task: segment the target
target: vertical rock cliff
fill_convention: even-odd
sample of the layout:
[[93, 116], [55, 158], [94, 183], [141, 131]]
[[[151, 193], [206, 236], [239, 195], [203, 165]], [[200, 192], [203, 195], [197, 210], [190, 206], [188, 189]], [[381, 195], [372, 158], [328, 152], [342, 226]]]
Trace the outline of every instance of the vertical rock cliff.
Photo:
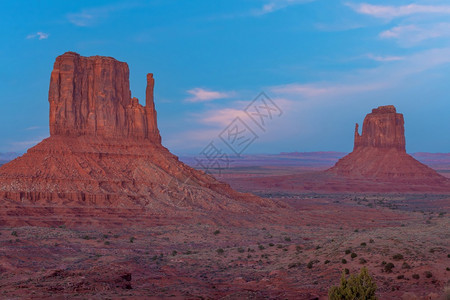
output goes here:
[[50, 113], [50, 134], [65, 136], [93, 136], [123, 138], [146, 139], [160, 144], [161, 140], [157, 126], [156, 113], [153, 98], [154, 80], [152, 74], [148, 74], [148, 80], [146, 106], [141, 106], [137, 98], [131, 98], [129, 83], [129, 70], [127, 64], [108, 57], [95, 56], [91, 57], [83, 57], [73, 52], [69, 52], [57, 57], [51, 76], [49, 93]]

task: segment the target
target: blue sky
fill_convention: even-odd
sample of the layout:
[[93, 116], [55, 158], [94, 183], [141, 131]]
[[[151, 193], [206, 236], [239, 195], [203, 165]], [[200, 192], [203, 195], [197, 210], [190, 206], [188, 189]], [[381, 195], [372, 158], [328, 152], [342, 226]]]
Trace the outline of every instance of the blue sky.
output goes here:
[[[360, 122], [372, 108], [393, 103], [405, 117], [407, 152], [450, 152], [450, 1], [402, 1], [266, 0], [189, 1], [169, 0], [137, 1], [3, 1], [0, 16], [0, 92], [0, 152], [23, 151], [48, 136], [48, 86], [54, 58], [67, 51], [75, 51], [85, 56], [98, 55], [111, 56], [129, 64], [132, 95], [144, 102], [146, 74], [153, 71], [156, 81], [155, 98], [163, 144], [176, 154], [198, 153], [212, 140], [220, 145], [219, 134], [237, 115], [253, 129], [259, 138], [245, 151], [249, 153], [273, 153], [297, 151], [352, 151], [354, 123]], [[242, 111], [262, 90], [284, 111], [282, 115], [273, 119], [263, 132]]]

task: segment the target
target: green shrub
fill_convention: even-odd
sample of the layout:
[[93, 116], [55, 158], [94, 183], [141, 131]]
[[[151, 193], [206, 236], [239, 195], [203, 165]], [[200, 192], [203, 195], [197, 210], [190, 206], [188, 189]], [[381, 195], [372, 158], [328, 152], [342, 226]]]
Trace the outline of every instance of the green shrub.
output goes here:
[[367, 260], [363, 258], [360, 258], [359, 261], [360, 264], [364, 264], [367, 263]]
[[135, 239], [135, 237], [130, 237], [130, 243], [133, 243]]
[[351, 252], [350, 248], [349, 250], [348, 248], [346, 251], [345, 249], [345, 254], [350, 254]]
[[352, 254], [351, 252], [351, 258], [356, 258], [357, 256], [357, 254], [353, 252]]
[[341, 260], [342, 264], [346, 264], [347, 262], [348, 261], [344, 258]]
[[404, 262], [402, 265], [402, 269], [411, 269], [411, 267], [408, 263]]
[[220, 230], [216, 230], [212, 233], [215, 235], [216, 235], [220, 234]]
[[426, 278], [430, 278], [434, 276], [433, 275], [430, 271], [425, 271], [424, 274]]
[[413, 273], [412, 278], [417, 279], [421, 278], [420, 277], [420, 275], [418, 274], [414, 274]]
[[16, 236], [17, 238], [18, 235], [16, 231], [14, 231], [10, 234], [13, 236]]
[[372, 300], [377, 299], [375, 293], [377, 287], [371, 276], [370, 276], [366, 267], [363, 267], [358, 275], [351, 275], [347, 279], [343, 271], [341, 278], [340, 286], [334, 286], [330, 288], [328, 295], [330, 300], [338, 300], [363, 299]]
[[241, 247], [239, 247], [237, 251], [240, 253], [244, 253], [245, 251], [245, 249]]
[[292, 241], [291, 240], [291, 238], [289, 237], [285, 237], [284, 240], [288, 242]]
[[221, 248], [217, 249], [216, 252], [220, 255], [224, 253], [224, 250]]
[[330, 260], [325, 260], [324, 264], [329, 264], [330, 262]]
[[307, 267], [308, 269], [312, 269], [314, 263], [315, 262], [311, 261], [309, 263], [308, 261]]

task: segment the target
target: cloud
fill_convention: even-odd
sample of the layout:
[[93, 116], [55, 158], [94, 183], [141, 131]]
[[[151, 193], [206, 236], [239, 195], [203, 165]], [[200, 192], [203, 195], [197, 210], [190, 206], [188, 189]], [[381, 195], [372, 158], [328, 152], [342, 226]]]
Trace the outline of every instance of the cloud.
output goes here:
[[358, 84], [336, 83], [319, 83], [307, 84], [293, 83], [295, 84], [290, 84], [275, 86], [269, 89], [274, 93], [285, 95], [296, 95], [301, 96], [307, 98], [315, 98], [333, 96], [340, 96], [349, 94], [353, 94], [370, 91], [376, 90], [381, 88], [385, 86], [385, 83], [370, 83]]
[[126, 3], [122, 3], [118, 4], [108, 5], [97, 7], [84, 9], [79, 12], [75, 13], [70, 13], [66, 15], [68, 21], [76, 26], [83, 27], [88, 27], [93, 26], [97, 24], [103, 20], [107, 18], [114, 12], [121, 11], [134, 8], [138, 6], [138, 4], [131, 2]]
[[287, 7], [299, 4], [303, 4], [316, 1], [317, 0], [274, 0], [272, 1], [267, 2], [260, 8], [252, 11], [251, 14], [255, 16], [258, 16], [268, 14]]
[[384, 31], [379, 34], [379, 37], [383, 39], [396, 39], [401, 43], [407, 46], [414, 45], [426, 40], [435, 38], [446, 37], [450, 37], [450, 23], [439, 23], [435, 24], [431, 24], [419, 26], [417, 25], [402, 25], [394, 27], [388, 30]]
[[230, 124], [236, 117], [246, 118], [246, 114], [243, 109], [227, 108], [212, 110], [205, 112], [200, 116], [198, 118], [199, 122], [204, 124], [213, 125], [224, 128]]
[[187, 91], [192, 97], [186, 99], [186, 101], [191, 102], [205, 102], [232, 97], [235, 94], [232, 92], [222, 92], [209, 90], [201, 88], [195, 88]]
[[372, 60], [380, 62], [389, 62], [403, 60], [405, 59], [405, 57], [399, 56], [382, 56], [370, 54], [367, 54], [367, 58], [371, 59]]
[[394, 6], [374, 5], [366, 3], [357, 4], [347, 3], [346, 5], [350, 7], [358, 13], [372, 16], [378, 18], [390, 19], [407, 16], [415, 14], [433, 14], [446, 15], [450, 14], [450, 5], [424, 5], [412, 4], [400, 6]]
[[38, 33], [28, 35], [26, 38], [27, 39], [33, 39], [37, 38], [39, 40], [48, 39], [49, 35], [48, 33], [40, 32], [36, 32]]

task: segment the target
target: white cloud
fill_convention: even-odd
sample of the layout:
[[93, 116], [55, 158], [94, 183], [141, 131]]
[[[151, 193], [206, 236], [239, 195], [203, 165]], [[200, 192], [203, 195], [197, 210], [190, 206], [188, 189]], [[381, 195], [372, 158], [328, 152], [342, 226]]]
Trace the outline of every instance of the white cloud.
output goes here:
[[355, 11], [361, 14], [369, 15], [374, 17], [381, 18], [390, 19], [394, 18], [407, 16], [415, 14], [438, 14], [443, 15], [450, 14], [450, 5], [424, 5], [412, 4], [400, 6], [396, 6], [374, 5], [366, 3], [356, 4], [351, 3], [347, 3], [347, 6], [351, 7]]
[[371, 59], [372, 60], [380, 62], [388, 62], [397, 61], [405, 59], [405, 57], [399, 56], [382, 56], [371, 54], [367, 54], [367, 58]]
[[299, 4], [303, 4], [316, 1], [317, 0], [275, 0], [267, 2], [260, 8], [252, 11], [252, 15], [256, 15], [255, 16], [268, 14], [287, 7], [290, 6]]
[[227, 108], [222, 109], [212, 110], [205, 112], [198, 118], [199, 122], [210, 125], [216, 125], [224, 128], [230, 124], [236, 117], [246, 118], [246, 114], [243, 109]]
[[397, 26], [390, 29], [382, 32], [379, 34], [380, 38], [387, 39], [396, 39], [401, 43], [407, 46], [416, 44], [429, 39], [444, 37], [450, 37], [450, 23], [438, 23], [436, 24], [431, 24], [419, 26], [417, 25], [411, 25]]
[[191, 102], [204, 102], [227, 98], [231, 97], [235, 94], [232, 92], [222, 92], [209, 90], [201, 88], [195, 88], [187, 91], [192, 97], [186, 99], [186, 101]]
[[49, 35], [48, 33], [40, 32], [36, 32], [38, 33], [28, 35], [26, 38], [27, 39], [34, 39], [36, 38], [40, 40], [47, 39], [48, 39]]

